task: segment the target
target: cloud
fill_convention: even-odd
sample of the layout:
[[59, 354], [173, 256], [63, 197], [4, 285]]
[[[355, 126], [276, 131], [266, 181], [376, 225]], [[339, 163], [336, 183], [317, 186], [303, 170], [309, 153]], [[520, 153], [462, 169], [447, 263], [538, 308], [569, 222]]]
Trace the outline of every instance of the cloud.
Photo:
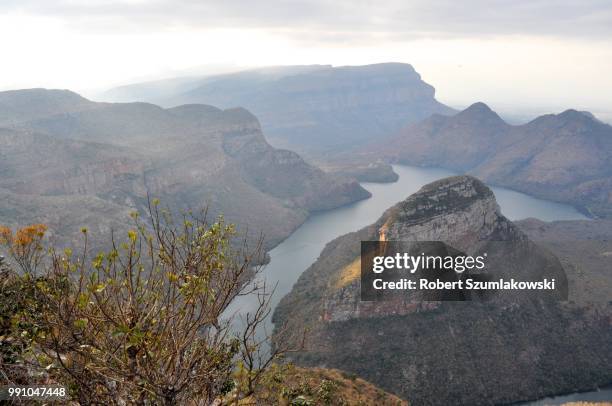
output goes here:
[[605, 0], [394, 0], [381, 1], [361, 0], [268, 0], [260, 2], [249, 0], [107, 0], [42, 0], [5, 0], [0, 5], [0, 11], [59, 17], [67, 24], [78, 26], [80, 30], [91, 30], [113, 32], [128, 30], [171, 30], [177, 27], [205, 29], [260, 29], [271, 30], [281, 35], [308, 41], [339, 42], [369, 39], [399, 40], [408, 38], [457, 37], [512, 35], [543, 36], [607, 39], [612, 35], [612, 2]]
[[612, 103], [612, 79], [608, 73], [612, 70], [612, 2], [595, 0], [336, 0], [266, 0], [258, 2], [253, 0], [0, 0], [0, 31], [5, 57], [0, 65], [0, 89], [27, 87], [52, 87], [91, 92], [121, 84], [201, 72], [213, 65], [231, 70], [260, 66], [317, 64], [356, 65], [393, 61], [412, 63], [426, 81], [437, 87], [440, 100], [460, 106], [479, 100], [516, 105], [549, 106], [607, 110]]

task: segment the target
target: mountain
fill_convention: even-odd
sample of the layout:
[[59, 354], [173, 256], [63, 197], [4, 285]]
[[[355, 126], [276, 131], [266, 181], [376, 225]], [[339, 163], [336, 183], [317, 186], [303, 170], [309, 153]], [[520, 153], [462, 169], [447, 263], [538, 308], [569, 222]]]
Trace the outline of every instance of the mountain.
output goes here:
[[612, 217], [612, 127], [597, 120], [591, 115], [573, 110], [569, 110], [560, 114], [542, 116], [524, 125], [514, 129], [511, 143], [504, 143], [496, 154], [472, 170], [474, 174], [492, 183], [512, 188], [549, 199], [567, 202], [583, 207], [593, 215], [603, 217]]
[[451, 117], [439, 115], [434, 115], [418, 123], [401, 130], [398, 134], [388, 141], [382, 142], [378, 148], [384, 156], [394, 162], [408, 163], [421, 166], [436, 166], [461, 171], [467, 170], [476, 166], [491, 155], [506, 136], [510, 128], [499, 116], [483, 103], [477, 103]]
[[204, 103], [226, 108], [242, 106], [253, 112], [261, 121], [264, 130], [273, 145], [288, 148], [319, 159], [321, 154], [336, 154], [393, 133], [408, 124], [427, 117], [434, 113], [451, 114], [454, 110], [436, 101], [434, 88], [423, 81], [411, 65], [399, 63], [386, 63], [377, 65], [333, 67], [324, 65], [269, 68], [208, 77], [197, 79], [178, 79], [126, 86], [107, 92], [103, 97], [108, 100], [155, 101], [167, 106], [189, 103]]
[[405, 128], [389, 139], [364, 149], [363, 160], [371, 159], [372, 154], [378, 158], [383, 157], [389, 161], [413, 165], [442, 167], [472, 174], [489, 183], [510, 188], [543, 198], [570, 203], [595, 216], [612, 217], [612, 127], [598, 120], [590, 113], [568, 110], [560, 114], [543, 115], [524, 125], [508, 125], [484, 103], [477, 103], [453, 116], [435, 115], [418, 123]]
[[22, 90], [6, 91], [0, 93], [0, 126], [4, 127], [8, 127], [24, 121], [43, 118], [54, 115], [91, 109], [95, 108], [96, 104], [88, 100], [73, 92], [66, 90], [56, 90], [49, 92], [42, 89], [26, 89]]
[[236, 78], [236, 85], [239, 86], [239, 82], [256, 84], [261, 81], [274, 80], [286, 76], [307, 73], [312, 71], [329, 69], [332, 65], [295, 65], [293, 66], [274, 66], [217, 74], [206, 74], [176, 77], [169, 78], [137, 83], [120, 86], [107, 90], [101, 94], [100, 98], [106, 101], [123, 102], [146, 101], [162, 105], [167, 101], [177, 96], [190, 91], [206, 83], [226, 77]]
[[[145, 103], [94, 103], [68, 91], [35, 89], [0, 93], [0, 140], [3, 146], [0, 163], [0, 190], [14, 198], [15, 204], [29, 198], [33, 203], [28, 218], [48, 221], [53, 228], [74, 222], [65, 218], [58, 218], [58, 210], [76, 218], [85, 218], [92, 229], [106, 221], [101, 218], [108, 210], [97, 213], [100, 203], [117, 208], [116, 215], [133, 210], [144, 211], [147, 195], [158, 197], [166, 204], [176, 209], [197, 209], [207, 205], [211, 215], [223, 213], [229, 221], [235, 222], [255, 233], [263, 232], [270, 247], [288, 235], [313, 211], [328, 209], [368, 197], [369, 193], [354, 181], [328, 174], [308, 164], [296, 153], [271, 147], [266, 141], [255, 116], [241, 108], [223, 110], [207, 105], [185, 105], [167, 109]], [[21, 207], [3, 207], [1, 221], [12, 224], [23, 218], [11, 214], [20, 212]], [[47, 199], [53, 199], [54, 213], [45, 210]], [[68, 202], [83, 202], [79, 206]]]
[[[531, 241], [524, 232], [501, 214], [492, 192], [482, 183], [469, 175], [443, 179], [425, 186], [420, 191], [386, 211], [377, 222], [356, 232], [342, 236], [328, 243], [316, 262], [302, 274], [290, 293], [282, 299], [274, 314], [275, 325], [291, 329], [308, 328], [306, 350], [291, 357], [298, 365], [337, 368], [362, 377], [386, 390], [408, 399], [415, 405], [483, 405], [511, 403], [608, 384], [612, 379], [612, 312], [608, 303], [573, 302], [575, 291], [566, 290], [554, 298], [541, 295], [493, 293], [487, 298], [471, 297], [469, 301], [422, 300], [416, 292], [401, 292], [391, 301], [360, 301], [360, 241], [442, 241], [448, 252], [457, 251], [468, 254], [502, 248], [488, 258], [498, 266], [489, 268], [491, 279], [516, 277], [519, 281], [553, 276], [557, 281], [575, 281], [575, 267], [566, 268], [551, 251]], [[609, 297], [611, 290], [609, 285], [591, 286]]]

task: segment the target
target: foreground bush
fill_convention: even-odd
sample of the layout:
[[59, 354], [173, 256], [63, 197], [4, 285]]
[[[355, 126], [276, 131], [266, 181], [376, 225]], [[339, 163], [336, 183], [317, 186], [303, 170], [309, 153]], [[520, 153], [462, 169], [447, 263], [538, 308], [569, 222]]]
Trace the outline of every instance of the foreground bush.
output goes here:
[[[154, 201], [149, 208], [150, 221], [146, 224], [133, 215], [134, 227], [121, 243], [111, 237], [110, 250], [94, 255], [87, 250], [88, 232], [83, 228], [83, 245], [79, 251], [68, 249], [59, 252], [45, 247], [45, 225], [35, 225], [13, 232], [5, 227], [0, 227], [0, 242], [12, 264], [1, 261], [0, 294], [2, 361], [0, 379], [8, 383], [57, 383], [67, 386], [73, 399], [83, 404], [176, 403], [221, 404], [250, 399], [273, 361], [288, 349], [278, 347], [271, 353], [264, 349], [259, 327], [269, 312], [269, 293], [264, 285], [248, 283], [258, 271], [262, 258], [261, 242], [251, 251], [246, 243], [236, 244], [236, 230], [221, 219], [209, 224], [205, 216], [184, 215], [178, 223]], [[239, 295], [254, 295], [260, 305], [237, 323], [225, 311]]]

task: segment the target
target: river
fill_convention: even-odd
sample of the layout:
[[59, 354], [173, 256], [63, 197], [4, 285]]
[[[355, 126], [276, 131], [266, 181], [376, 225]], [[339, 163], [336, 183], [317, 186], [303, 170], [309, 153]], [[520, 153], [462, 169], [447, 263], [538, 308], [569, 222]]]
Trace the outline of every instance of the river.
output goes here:
[[[400, 178], [396, 183], [361, 183], [372, 194], [371, 198], [332, 210], [314, 214], [290, 236], [270, 252], [271, 261], [265, 268], [263, 273], [268, 283], [278, 284], [272, 302], [272, 306], [276, 305], [281, 298], [289, 292], [299, 276], [306, 269], [317, 259], [325, 244], [339, 236], [359, 229], [375, 222], [385, 210], [419, 190], [424, 185], [441, 178], [456, 175], [449, 170], [393, 165]], [[532, 217], [547, 221], [557, 220], [586, 219], [586, 217], [571, 206], [535, 198], [525, 194], [502, 188], [492, 187], [503, 214], [511, 220], [516, 220]]]
[[608, 387], [600, 390], [588, 392], [576, 393], [560, 396], [546, 398], [531, 402], [520, 404], [522, 406], [554, 406], [561, 405], [572, 402], [601, 402], [605, 401], [609, 402], [612, 401], [612, 388]]
[[[275, 291], [270, 303], [273, 309], [284, 295], [289, 292], [301, 273], [309, 267], [318, 257], [326, 243], [341, 235], [357, 230], [376, 221], [385, 210], [419, 190], [424, 184], [456, 174], [448, 170], [394, 165], [394, 169], [400, 179], [394, 183], [362, 183], [362, 186], [372, 193], [371, 198], [332, 210], [314, 214], [284, 241], [269, 252], [271, 261], [264, 269], [261, 275], [269, 285], [276, 285]], [[491, 187], [503, 214], [511, 220], [516, 220], [532, 217], [547, 221], [560, 220], [587, 219], [572, 206], [535, 198], [519, 192], [497, 187]], [[254, 301], [241, 297], [239, 302], [233, 304], [232, 309], [240, 309], [241, 313], [256, 305]], [[269, 319], [266, 328], [271, 331], [272, 325]], [[541, 406], [543, 403], [530, 403], [534, 405]], [[586, 394], [575, 394], [579, 396]]]

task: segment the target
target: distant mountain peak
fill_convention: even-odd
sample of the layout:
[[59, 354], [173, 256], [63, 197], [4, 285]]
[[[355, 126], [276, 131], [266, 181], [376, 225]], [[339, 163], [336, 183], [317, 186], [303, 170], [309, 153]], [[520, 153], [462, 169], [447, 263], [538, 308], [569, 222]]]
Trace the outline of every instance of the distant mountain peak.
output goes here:
[[557, 115], [560, 118], [572, 120], [582, 120], [582, 121], [586, 120], [590, 121], [599, 122], [593, 114], [587, 111], [580, 111], [573, 109], [568, 109]]
[[488, 105], [483, 102], [476, 102], [471, 105], [459, 113], [458, 112], [457, 116], [472, 117], [483, 117], [487, 116], [495, 118], [502, 120]]
[[473, 104], [464, 110], [456, 114], [454, 117], [461, 121], [466, 121], [470, 123], [474, 124], [478, 122], [487, 122], [496, 126], [500, 125], [506, 126], [507, 124], [501, 117], [488, 106], [482, 102], [478, 102]]
[[547, 127], [548, 126], [554, 126], [550, 128], [555, 128], [569, 126], [579, 126], [592, 129], [599, 128], [603, 129], [610, 126], [596, 118], [593, 114], [588, 111], [581, 111], [574, 109], [568, 109], [558, 114], [548, 114], [536, 118], [526, 125], [534, 125]]
[[466, 111], [480, 111], [493, 112], [491, 108], [485, 103], [480, 101], [474, 103], [467, 108]]

